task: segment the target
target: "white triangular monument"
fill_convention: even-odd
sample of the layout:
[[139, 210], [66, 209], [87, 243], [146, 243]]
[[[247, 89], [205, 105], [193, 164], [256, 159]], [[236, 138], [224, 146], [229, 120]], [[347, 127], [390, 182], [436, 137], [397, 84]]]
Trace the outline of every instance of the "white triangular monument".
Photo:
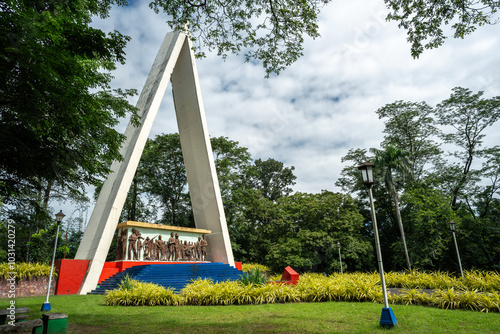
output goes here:
[[78, 294], [85, 294], [96, 288], [102, 270], [131, 184], [155, 118], [169, 82], [171, 80], [176, 115], [196, 227], [213, 231], [206, 238], [209, 245], [207, 260], [214, 262], [222, 262], [234, 266], [234, 261], [210, 142], [207, 127], [198, 76], [190, 39], [187, 35], [179, 32], [172, 32], [167, 34], [161, 46], [137, 103], [140, 126], [136, 127], [130, 122], [125, 133], [126, 139], [121, 149], [123, 160], [113, 162], [110, 175], [104, 183], [79, 247], [75, 259], [91, 260]]

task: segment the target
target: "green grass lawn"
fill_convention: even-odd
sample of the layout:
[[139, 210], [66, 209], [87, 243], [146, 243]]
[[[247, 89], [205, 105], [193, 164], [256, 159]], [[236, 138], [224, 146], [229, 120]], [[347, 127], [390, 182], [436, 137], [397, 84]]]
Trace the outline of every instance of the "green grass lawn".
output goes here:
[[[68, 296], [51, 296], [50, 301], [53, 312], [68, 313], [68, 333], [75, 333], [246, 333], [375, 333], [379, 332], [408, 333], [500, 333], [500, 314], [458, 310], [443, 310], [431, 307], [391, 305], [399, 324], [392, 329], [380, 328], [379, 323], [382, 308], [382, 304], [342, 302], [274, 304], [235, 306], [186, 306], [178, 307], [166, 306], [142, 307], [103, 306], [103, 296], [90, 295], [86, 296], [72, 295]], [[46, 297], [16, 298], [16, 307], [29, 307], [31, 311], [29, 320], [41, 317], [40, 309]], [[6, 308], [10, 300], [0, 299], [0, 308]]]

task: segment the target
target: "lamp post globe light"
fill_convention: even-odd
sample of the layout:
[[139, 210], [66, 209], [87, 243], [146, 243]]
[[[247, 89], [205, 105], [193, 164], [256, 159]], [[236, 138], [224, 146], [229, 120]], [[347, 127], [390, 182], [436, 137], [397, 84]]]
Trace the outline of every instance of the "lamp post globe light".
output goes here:
[[342, 261], [341, 255], [340, 242], [337, 242], [339, 253], [339, 258], [340, 264], [341, 274], [343, 274], [343, 270]]
[[463, 279], [463, 273], [460, 256], [457, 242], [455, 234], [456, 229], [455, 222], [451, 221], [450, 220], [449, 225], [450, 229], [452, 233], [456, 250], [458, 260], [461, 276]]
[[391, 308], [389, 307], [385, 281], [382, 257], [375, 211], [373, 200], [372, 190], [371, 189], [374, 183], [374, 175], [373, 173], [375, 165], [369, 162], [365, 162], [357, 167], [361, 171], [364, 184], [367, 186], [369, 195], [375, 240], [376, 252], [381, 280], [382, 290], [383, 295], [384, 307], [381, 315], [380, 324], [386, 326], [393, 326], [397, 324], [397, 321], [393, 312]]
[[60, 209], [60, 213], [55, 214], [57, 223], [57, 227], [56, 231], [54, 247], [52, 260], [48, 286], [47, 290], [46, 301], [42, 306], [41, 311], [49, 311], [51, 310], [51, 306], [49, 302], [49, 297], [51, 286], [53, 271], [55, 261], [55, 257], [56, 253], [58, 236], [59, 228], [63, 218], [65, 217], [65, 214]]

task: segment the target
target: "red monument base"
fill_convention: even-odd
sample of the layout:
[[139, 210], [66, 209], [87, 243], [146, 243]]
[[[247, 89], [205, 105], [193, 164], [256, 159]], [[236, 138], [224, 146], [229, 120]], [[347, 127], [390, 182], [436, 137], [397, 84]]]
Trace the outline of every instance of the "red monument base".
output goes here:
[[[58, 260], [54, 263], [58, 273], [56, 291], [56, 295], [77, 294], [87, 270], [89, 260], [63, 259], [65, 260]], [[99, 283], [112, 276], [129, 268], [140, 265], [157, 264], [180, 264], [201, 263], [203, 262], [170, 262], [148, 261], [117, 261], [113, 262], [105, 262], [104, 266], [99, 279]], [[237, 262], [235, 265], [237, 269], [241, 270], [241, 262]]]

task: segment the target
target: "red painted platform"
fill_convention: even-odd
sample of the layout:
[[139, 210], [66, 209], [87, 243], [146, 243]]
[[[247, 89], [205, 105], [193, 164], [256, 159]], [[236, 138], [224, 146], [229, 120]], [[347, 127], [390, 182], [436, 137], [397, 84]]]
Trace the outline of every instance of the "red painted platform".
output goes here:
[[57, 280], [56, 290], [55, 295], [78, 294], [79, 289], [87, 270], [89, 260], [84, 260], [64, 259], [62, 260], [57, 260], [54, 264], [58, 273]]
[[[58, 274], [56, 290], [56, 295], [77, 294], [87, 270], [89, 260], [83, 260], [66, 259], [62, 260], [58, 260], [54, 263]], [[203, 263], [201, 262], [169, 262], [147, 261], [117, 261], [113, 262], [105, 262], [104, 266], [99, 279], [99, 283], [112, 276], [129, 268], [140, 265], [157, 264], [186, 264]], [[241, 271], [241, 262], [236, 262], [235, 267]]]

